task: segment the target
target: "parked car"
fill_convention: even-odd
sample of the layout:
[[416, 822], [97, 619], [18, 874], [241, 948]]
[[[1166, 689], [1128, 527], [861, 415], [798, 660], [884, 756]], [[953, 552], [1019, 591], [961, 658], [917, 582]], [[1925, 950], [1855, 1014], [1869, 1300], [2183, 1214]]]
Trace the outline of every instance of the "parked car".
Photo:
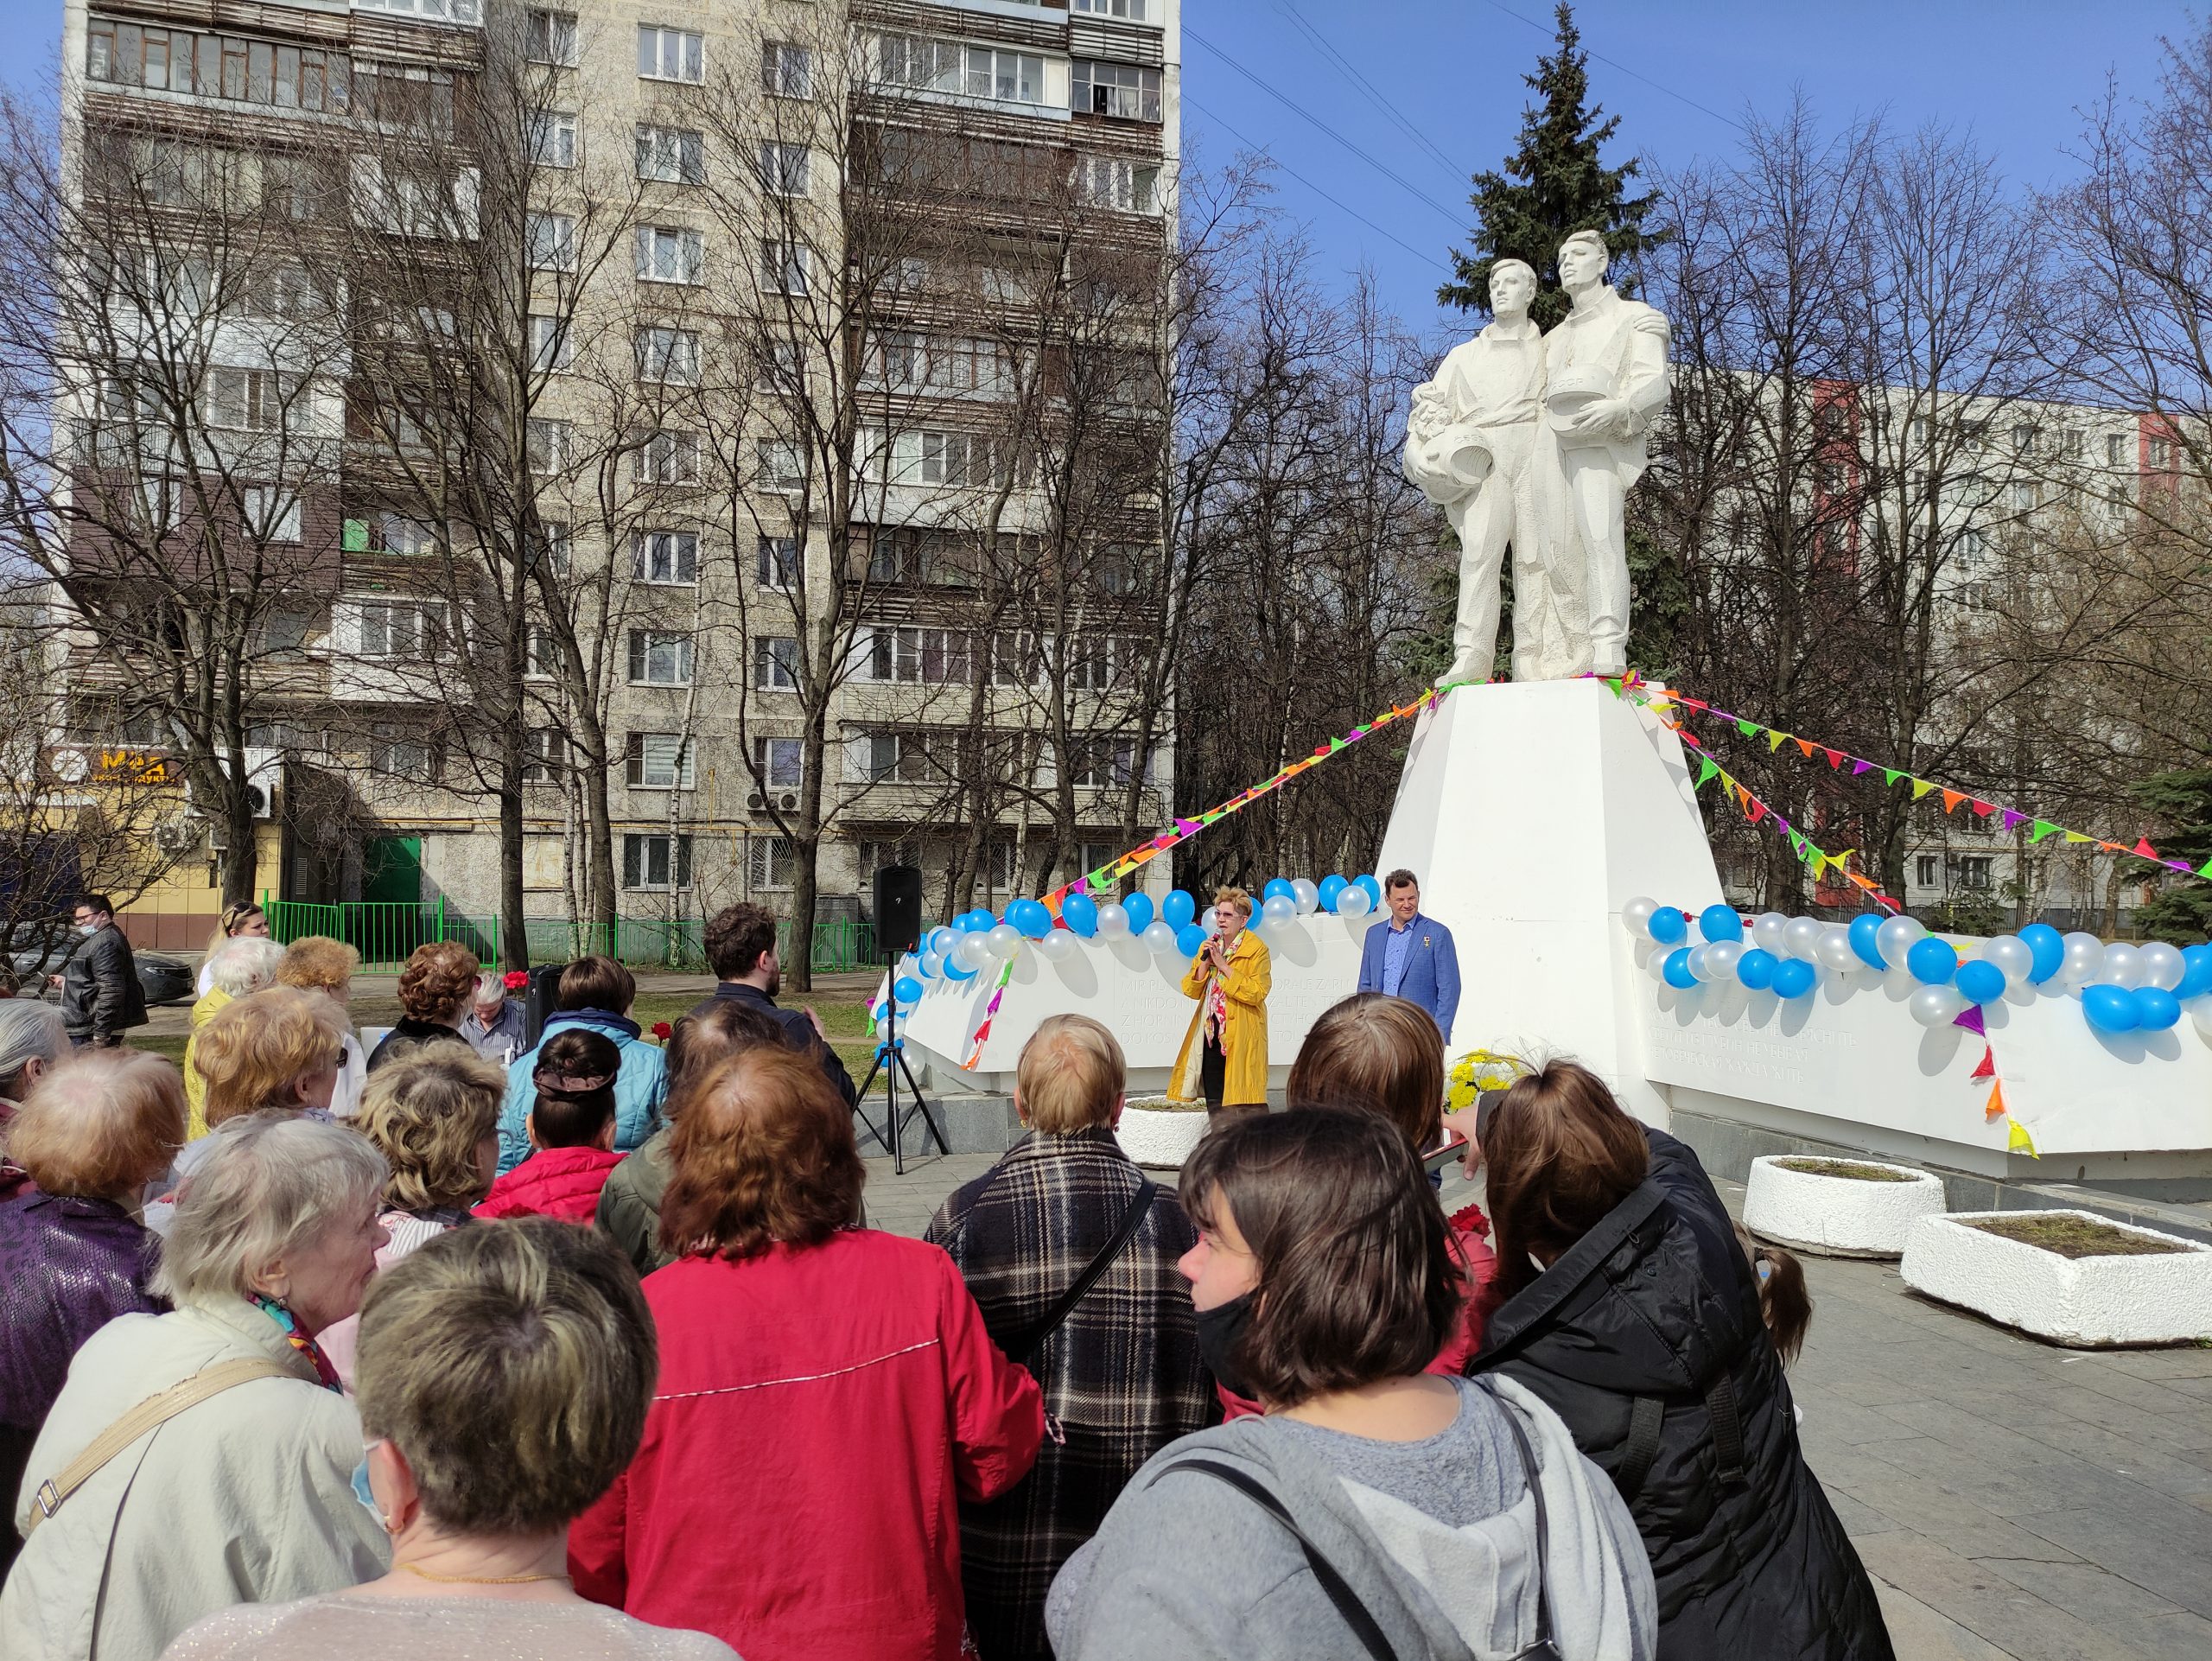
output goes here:
[[[175, 958], [144, 950], [134, 950], [133, 957], [147, 1007], [190, 1001], [196, 996], [196, 971], [192, 966]], [[9, 953], [8, 961], [21, 986], [21, 995], [58, 998], [59, 993], [45, 983], [47, 976], [60, 972], [79, 938], [73, 934], [49, 949], [35, 943], [22, 945]]]

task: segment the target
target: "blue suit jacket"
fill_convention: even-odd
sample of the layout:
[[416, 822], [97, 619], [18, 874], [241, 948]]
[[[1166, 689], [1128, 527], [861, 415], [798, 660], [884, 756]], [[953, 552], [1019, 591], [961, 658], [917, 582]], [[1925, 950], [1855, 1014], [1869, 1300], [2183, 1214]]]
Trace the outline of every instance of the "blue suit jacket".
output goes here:
[[[1428, 1010], [1448, 1047], [1460, 995], [1460, 977], [1452, 936], [1447, 927], [1417, 912], [1409, 926], [1414, 937], [1396, 995]], [[1357, 991], [1383, 992], [1384, 950], [1392, 928], [1387, 914], [1382, 922], [1370, 928], [1364, 935]]]

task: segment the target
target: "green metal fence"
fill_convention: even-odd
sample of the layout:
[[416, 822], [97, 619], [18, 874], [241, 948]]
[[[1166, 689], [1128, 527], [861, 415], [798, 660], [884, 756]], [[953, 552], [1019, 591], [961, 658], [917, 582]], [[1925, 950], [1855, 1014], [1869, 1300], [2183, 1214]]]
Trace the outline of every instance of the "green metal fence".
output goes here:
[[[309, 935], [330, 936], [354, 946], [366, 971], [395, 971], [422, 945], [450, 940], [464, 945], [487, 964], [503, 962], [499, 918], [468, 914], [441, 900], [416, 905], [372, 902], [314, 903], [264, 899], [272, 938], [283, 944]], [[704, 971], [703, 919], [619, 919], [610, 931], [560, 918], [525, 919], [527, 954], [531, 963], [564, 962], [596, 951], [636, 968]], [[873, 926], [855, 919], [818, 920], [812, 930], [812, 966], [818, 972], [836, 972], [878, 966]], [[790, 956], [792, 923], [786, 919], [779, 922], [779, 954]]]

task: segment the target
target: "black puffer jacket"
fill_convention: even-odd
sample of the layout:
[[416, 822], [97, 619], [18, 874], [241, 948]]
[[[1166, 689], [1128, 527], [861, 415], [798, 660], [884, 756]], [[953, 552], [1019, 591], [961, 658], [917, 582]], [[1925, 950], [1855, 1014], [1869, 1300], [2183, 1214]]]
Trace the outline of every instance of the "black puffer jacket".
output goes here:
[[1658, 1590], [1661, 1661], [1887, 1661], [1894, 1656], [1872, 1584], [1825, 1494], [1801, 1456], [1789, 1388], [1761, 1318], [1756, 1285], [1723, 1206], [1692, 1150], [1662, 1132], [1647, 1131], [1652, 1155], [1649, 1179], [1552, 1267], [1492, 1314], [1470, 1372], [1500, 1371], [1534, 1391], [1560, 1414], [1584, 1452], [1622, 1486], [1651, 1558]]

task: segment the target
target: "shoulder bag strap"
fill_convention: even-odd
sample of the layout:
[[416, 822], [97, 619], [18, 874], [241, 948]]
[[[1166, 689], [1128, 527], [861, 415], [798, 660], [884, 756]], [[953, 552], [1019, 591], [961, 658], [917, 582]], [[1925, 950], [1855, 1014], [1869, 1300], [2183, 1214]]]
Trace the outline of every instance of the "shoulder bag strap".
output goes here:
[[109, 1426], [59, 1473], [42, 1483], [36, 1492], [25, 1539], [81, 1486], [124, 1449], [193, 1406], [235, 1386], [262, 1378], [301, 1377], [293, 1368], [271, 1359], [244, 1357], [207, 1367], [137, 1404]]
[[[1724, 1366], [1705, 1397], [1713, 1435], [1719, 1477], [1724, 1485], [1742, 1482], [1745, 1473], [1745, 1454], [1738, 1407], [1730, 1372]], [[1769, 1342], [1762, 1332], [1755, 1341]]]
[[1200, 1458], [1187, 1458], [1162, 1468], [1160, 1477], [1180, 1470], [1195, 1471], [1217, 1479], [1242, 1492], [1268, 1512], [1298, 1543], [1316, 1580], [1373, 1661], [1396, 1661], [1396, 1651], [1368, 1609], [1339, 1572], [1304, 1534], [1278, 1496], [1247, 1472], [1227, 1463]]
[[1029, 1326], [1011, 1335], [1003, 1350], [1009, 1359], [1024, 1365], [1043, 1342], [1064, 1323], [1075, 1308], [1125, 1249], [1150, 1209], [1157, 1188], [1151, 1180], [1140, 1174], [1140, 1186], [1109, 1239], [1055, 1303]]
[[1557, 1652], [1553, 1640], [1548, 1589], [1548, 1531], [1547, 1504], [1541, 1489], [1539, 1466], [1526, 1433], [1513, 1406], [1501, 1397], [1494, 1397], [1504, 1415], [1535, 1507], [1536, 1550], [1537, 1624], [1535, 1642], [1515, 1653], [1514, 1661], [1557, 1661]]
[[1613, 1480], [1624, 1503], [1632, 1504], [1640, 1492], [1659, 1448], [1666, 1406], [1661, 1397], [1640, 1395], [1633, 1399], [1630, 1429], [1622, 1464]]

